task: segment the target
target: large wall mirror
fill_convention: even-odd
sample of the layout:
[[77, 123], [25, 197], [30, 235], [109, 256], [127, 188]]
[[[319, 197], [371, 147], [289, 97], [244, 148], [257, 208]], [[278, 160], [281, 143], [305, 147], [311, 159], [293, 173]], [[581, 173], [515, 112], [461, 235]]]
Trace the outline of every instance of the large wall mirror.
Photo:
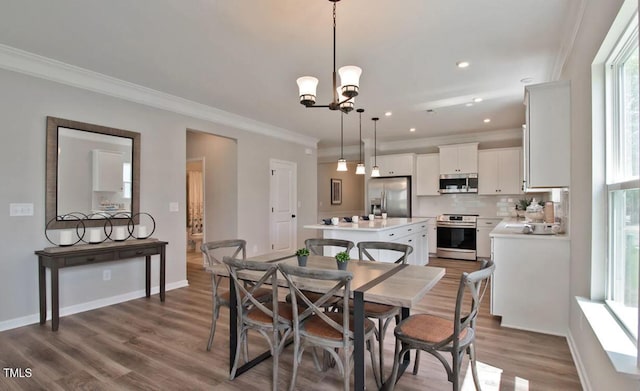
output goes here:
[[139, 210], [140, 154], [140, 133], [51, 117], [47, 117], [46, 178], [46, 198], [45, 213], [49, 229], [74, 228], [77, 224], [77, 216], [86, 215], [85, 226], [103, 226], [105, 218], [111, 218], [113, 225], [127, 225], [130, 217], [134, 216], [134, 223], [138, 223], [137, 214]]

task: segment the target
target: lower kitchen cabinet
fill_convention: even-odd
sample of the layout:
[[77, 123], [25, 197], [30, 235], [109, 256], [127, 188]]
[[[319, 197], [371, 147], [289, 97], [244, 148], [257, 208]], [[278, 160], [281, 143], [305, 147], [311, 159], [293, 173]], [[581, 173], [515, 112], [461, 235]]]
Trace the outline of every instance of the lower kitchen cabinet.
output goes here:
[[551, 236], [515, 235], [492, 237], [492, 253], [496, 268], [492, 279], [491, 302], [491, 314], [502, 317], [501, 326], [563, 336], [567, 336], [570, 300], [569, 296], [570, 240]]
[[435, 254], [437, 249], [437, 235], [436, 218], [429, 218], [427, 225], [428, 250], [430, 254]]
[[[356, 244], [362, 241], [377, 241], [402, 243], [412, 246], [413, 250], [407, 260], [407, 264], [418, 265], [427, 265], [429, 249], [427, 218], [390, 218], [385, 221], [377, 218], [374, 222], [362, 221], [358, 224], [342, 223], [338, 226], [313, 225], [305, 226], [305, 228], [322, 230], [324, 238], [340, 239], [349, 240]], [[376, 260], [384, 262], [394, 262], [398, 258], [395, 253], [383, 250], [371, 250], [370, 253]], [[351, 259], [358, 259], [358, 250], [355, 246], [350, 253]], [[327, 255], [335, 255], [336, 251], [330, 251]]]
[[490, 232], [499, 224], [502, 219], [498, 218], [495, 219], [491, 218], [478, 218], [477, 222], [477, 226], [476, 245], [477, 258], [491, 258], [491, 243]]

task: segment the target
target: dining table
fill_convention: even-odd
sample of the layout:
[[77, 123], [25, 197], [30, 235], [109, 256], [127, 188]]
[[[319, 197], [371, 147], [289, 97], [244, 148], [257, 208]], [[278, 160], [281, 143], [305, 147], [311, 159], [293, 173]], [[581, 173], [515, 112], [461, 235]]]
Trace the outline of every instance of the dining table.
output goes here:
[[[354, 390], [365, 390], [365, 374], [364, 301], [391, 305], [401, 307], [401, 319], [408, 317], [412, 308], [432, 289], [445, 274], [445, 269], [440, 267], [423, 266], [370, 261], [366, 260], [348, 260], [347, 270], [353, 274], [351, 285], [351, 297], [353, 301], [354, 331]], [[230, 284], [230, 350], [229, 363], [231, 368], [234, 362], [238, 338], [236, 325], [237, 321], [237, 310], [234, 284]], [[297, 266], [297, 257], [293, 254], [279, 252], [265, 254], [249, 258], [249, 260], [273, 263], [285, 263]], [[325, 269], [337, 269], [335, 257], [309, 255], [306, 268]], [[264, 360], [270, 357], [270, 352], [266, 351], [237, 369], [236, 376], [240, 375]], [[303, 289], [320, 293], [326, 292], [326, 283], [319, 281], [315, 283], [306, 283]], [[410, 363], [409, 353], [403, 357], [398, 374], [398, 380]], [[286, 286], [286, 279], [278, 272], [277, 282], [279, 286]], [[255, 273], [245, 272], [240, 275], [241, 279], [250, 280]], [[221, 274], [225, 273], [222, 269], [218, 269]], [[383, 384], [390, 379], [383, 380]]]

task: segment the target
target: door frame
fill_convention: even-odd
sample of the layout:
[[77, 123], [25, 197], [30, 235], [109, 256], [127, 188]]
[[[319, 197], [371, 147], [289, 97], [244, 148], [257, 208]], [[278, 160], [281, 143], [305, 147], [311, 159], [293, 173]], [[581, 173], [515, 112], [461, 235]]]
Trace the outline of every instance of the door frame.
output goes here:
[[[201, 162], [202, 182], [203, 211], [202, 226], [202, 236], [203, 244], [206, 240], [206, 228], [207, 230], [206, 217], [205, 219], [207, 206], [206, 197], [206, 158], [207, 157], [203, 156], [198, 157], [188, 158], [185, 165], [185, 181], [188, 187], [187, 169], [188, 163], [193, 162]], [[188, 213], [188, 197], [185, 202], [185, 220], [188, 220], [186, 213]], [[200, 251], [196, 247], [196, 252]], [[188, 241], [187, 243], [187, 249], [188, 247]]]
[[274, 221], [275, 215], [272, 210], [272, 206], [274, 205], [274, 186], [272, 173], [276, 164], [291, 166], [292, 172], [292, 179], [289, 190], [290, 198], [292, 201], [293, 212], [296, 216], [290, 238], [293, 250], [297, 247], [298, 215], [297, 210], [298, 203], [297, 200], [297, 163], [295, 162], [276, 159], [269, 159], [269, 173], [270, 195], [268, 208], [269, 218], [269, 246], [273, 249], [274, 239]]

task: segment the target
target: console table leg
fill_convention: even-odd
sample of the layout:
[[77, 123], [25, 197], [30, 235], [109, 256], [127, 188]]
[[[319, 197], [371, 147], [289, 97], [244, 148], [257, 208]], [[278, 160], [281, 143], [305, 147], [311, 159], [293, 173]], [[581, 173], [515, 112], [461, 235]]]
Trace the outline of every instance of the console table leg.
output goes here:
[[164, 246], [161, 248], [160, 257], [160, 278], [159, 284], [160, 298], [163, 303], [165, 300], [165, 293], [166, 271], [166, 256], [165, 258], [166, 250]]
[[39, 258], [38, 270], [39, 286], [39, 295], [40, 317], [40, 324], [45, 324], [46, 320], [46, 267], [44, 266], [41, 258]]
[[151, 287], [151, 256], [146, 256], [145, 263], [145, 271], [146, 275], [145, 286], [146, 297], [150, 297]]
[[59, 324], [59, 271], [58, 267], [53, 266], [55, 267], [51, 267], [51, 294], [52, 316], [52, 331], [57, 331]]

